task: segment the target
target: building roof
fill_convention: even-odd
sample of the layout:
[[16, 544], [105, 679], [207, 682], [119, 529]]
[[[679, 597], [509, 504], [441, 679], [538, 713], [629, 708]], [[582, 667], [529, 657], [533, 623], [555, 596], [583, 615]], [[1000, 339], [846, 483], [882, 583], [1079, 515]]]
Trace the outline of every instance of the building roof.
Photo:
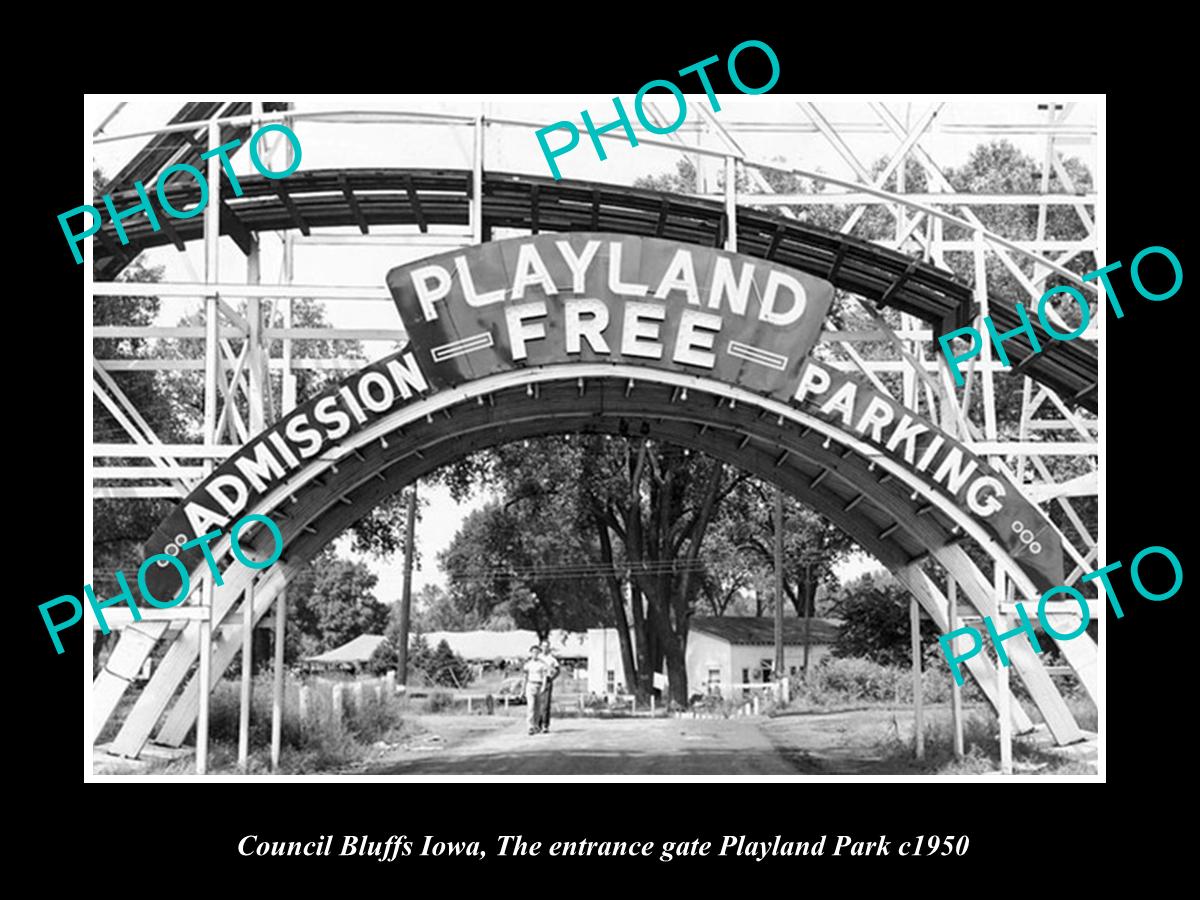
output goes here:
[[[423, 634], [430, 647], [435, 648], [441, 640], [446, 640], [452, 651], [469, 661], [522, 658], [528, 655], [531, 646], [539, 641], [536, 633], [528, 630], [493, 631], [476, 630], [472, 631], [430, 631]], [[587, 656], [587, 634], [560, 630], [549, 633], [552, 654], [561, 658], [583, 658]]]
[[363, 664], [367, 662], [378, 646], [385, 639], [383, 635], [362, 634], [347, 643], [318, 655], [304, 658], [304, 662], [327, 664]]
[[[770, 617], [728, 616], [717, 617], [695, 616], [690, 621], [690, 630], [702, 632], [735, 645], [760, 645], [769, 647], [774, 645], [774, 619]], [[814, 617], [811, 621], [811, 645], [832, 643], [842, 624], [842, 620]], [[800, 645], [804, 644], [805, 622], [803, 618], [785, 617], [783, 621], [783, 641], [785, 645]]]
[[[422, 633], [431, 649], [437, 647], [440, 641], [446, 640], [452, 651], [469, 661], [522, 658], [528, 655], [530, 647], [538, 641], [536, 632], [526, 630], [493, 631], [476, 630], [463, 632], [435, 631]], [[339, 664], [365, 664], [384, 639], [384, 635], [363, 634], [345, 644], [318, 655], [304, 658], [305, 662], [334, 665]], [[551, 631], [549, 638], [553, 655], [562, 658], [587, 658], [587, 636], [583, 633], [560, 631]], [[418, 636], [414, 632], [410, 637], [410, 643]]]

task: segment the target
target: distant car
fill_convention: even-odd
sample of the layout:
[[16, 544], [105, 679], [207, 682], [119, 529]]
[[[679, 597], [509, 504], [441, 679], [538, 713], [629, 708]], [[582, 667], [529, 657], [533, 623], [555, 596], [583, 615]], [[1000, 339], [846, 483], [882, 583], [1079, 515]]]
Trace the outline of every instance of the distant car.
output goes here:
[[526, 699], [522, 690], [523, 677], [515, 677], [504, 680], [495, 695], [500, 698], [509, 697], [509, 705], [524, 704]]

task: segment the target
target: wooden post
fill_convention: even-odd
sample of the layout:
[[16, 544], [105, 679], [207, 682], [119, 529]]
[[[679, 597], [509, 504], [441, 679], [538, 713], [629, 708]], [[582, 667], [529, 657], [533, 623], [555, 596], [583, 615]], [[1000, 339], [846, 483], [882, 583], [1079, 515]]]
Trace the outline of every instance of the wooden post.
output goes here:
[[777, 681], [784, 675], [783, 616], [783, 514], [782, 493], [777, 485], [774, 490], [774, 516], [775, 532], [774, 541], [775, 595], [774, 626], [774, 676]]
[[213, 591], [211, 578], [205, 577], [202, 589], [202, 602], [207, 608], [207, 617], [199, 621], [199, 657], [197, 674], [198, 688], [198, 705], [196, 729], [196, 774], [207, 774], [209, 710], [209, 700], [211, 676], [212, 626], [211, 620]]
[[249, 736], [252, 698], [253, 630], [253, 610], [255, 587], [252, 578], [245, 589], [242, 607], [242, 625], [241, 670], [239, 705], [238, 755], [238, 769], [243, 772], [248, 770]]
[[484, 239], [483, 230], [483, 188], [482, 184], [484, 157], [485, 119], [482, 114], [475, 117], [473, 136], [472, 175], [472, 192], [470, 208], [470, 221], [473, 243], [478, 244], [482, 243]]
[[344, 682], [338, 682], [331, 686], [331, 702], [333, 713], [333, 718], [335, 725], [341, 725], [343, 718], [343, 714], [344, 700], [343, 696]]
[[924, 760], [923, 688], [920, 631], [920, 609], [915, 597], [910, 597], [910, 622], [912, 665], [915, 757], [919, 760]]
[[[650, 713], [653, 718], [655, 713], [656, 705], [656, 700], [655, 696], [652, 692], [649, 697]], [[582, 696], [581, 699], [582, 702]]]
[[738, 249], [737, 236], [736, 207], [736, 177], [735, 158], [731, 156], [725, 156], [725, 183], [724, 187], [725, 201], [725, 209], [728, 231], [725, 250], [736, 253]]
[[[961, 688], [955, 679], [951, 678], [951, 708], [953, 739], [953, 749], [956, 760], [961, 760], [964, 756], [964, 742]], [[958, 628], [957, 599], [957, 583], [954, 578], [948, 575], [948, 629], [951, 633]], [[951, 653], [956, 653], [954, 646], [956, 639], [951, 639]]]
[[467, 715], [472, 715], [472, 697], [468, 694], [466, 698]]
[[[292, 338], [285, 338], [282, 342], [282, 414], [287, 415], [296, 405], [297, 380], [292, 367], [293, 351]], [[289, 230], [284, 233], [283, 260], [283, 284], [292, 285], [294, 278], [294, 232]], [[278, 301], [282, 310], [282, 324], [285, 329], [291, 328], [293, 324], [293, 301], [291, 296]], [[289, 170], [294, 160], [294, 152], [291, 141], [285, 141], [284, 158]], [[284, 123], [290, 128], [294, 127], [294, 120], [288, 118]], [[286, 108], [291, 109], [293, 105], [289, 103]]]
[[306, 725], [310, 702], [310, 688], [306, 685], [302, 684], [299, 688], [298, 707], [298, 713], [302, 729]]
[[[206, 774], [207, 768], [211, 680], [213, 585], [212, 577], [205, 577], [202, 589], [202, 603], [209, 611], [199, 624], [198, 702], [196, 731], [196, 774]], [[202, 435], [205, 442], [217, 443], [219, 437], [216, 431], [219, 366], [219, 329], [217, 296], [215, 292], [205, 296], [205, 333], [204, 402]], [[204, 208], [203, 221], [206, 284], [219, 283], [219, 268], [220, 204], [214, 200]], [[207, 180], [213, 199], [220, 196], [221, 172], [219, 155], [215, 154], [208, 159]], [[214, 120], [209, 122], [207, 131], [209, 148], [220, 146], [220, 125]], [[207, 461], [204, 466], [206, 473], [211, 471], [212, 463]]]
[[[281, 755], [281, 738], [284, 713], [284, 657], [286, 633], [286, 624], [287, 590], [285, 585], [279, 592], [275, 602], [274, 659], [272, 706], [271, 759], [272, 771], [277, 771]], [[303, 724], [303, 711], [300, 719]], [[305, 689], [301, 688], [302, 696]]]
[[392, 696], [395, 692], [396, 674], [395, 670], [387, 670], [385, 677], [385, 682], [388, 695]]
[[[1008, 775], [1013, 774], [1012, 743], [1011, 697], [1009, 687], [1009, 667], [1002, 665], [998, 655], [996, 660], [998, 681], [997, 689], [998, 705], [1000, 756], [1001, 773]], [[1010, 597], [1005, 594], [1011, 594], [1011, 587], [1005, 574], [998, 563], [994, 563], [998, 612], [995, 618], [995, 624], [1000, 631], [1008, 631], [1009, 618], [1002, 611]]]
[[413, 548], [417, 492], [417, 483], [413, 482], [409, 489], [406, 517], [404, 572], [399, 627], [398, 674], [401, 691], [405, 691], [407, 684], [407, 671], [413, 561]]

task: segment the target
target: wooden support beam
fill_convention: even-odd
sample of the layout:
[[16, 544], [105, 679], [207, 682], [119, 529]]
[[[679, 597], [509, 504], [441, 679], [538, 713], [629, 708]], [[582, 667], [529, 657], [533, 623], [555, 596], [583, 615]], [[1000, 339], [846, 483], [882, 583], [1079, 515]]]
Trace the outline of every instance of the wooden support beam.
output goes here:
[[909, 600], [913, 702], [914, 714], [914, 751], [916, 760], [923, 760], [925, 755], [924, 742], [923, 692], [922, 665], [920, 631], [920, 608], [915, 598]]
[[307, 221], [297, 207], [282, 180], [276, 180], [273, 185], [277, 195], [286, 208], [294, 226], [306, 237], [310, 236], [311, 230]]
[[404, 176], [404, 182], [410, 206], [419, 229], [423, 233], [428, 233], [428, 226], [418, 193], [415, 188], [411, 174], [407, 173]]
[[360, 230], [364, 234], [369, 234], [369, 229], [368, 224], [355, 195], [348, 182], [346, 175], [344, 171], [339, 171], [338, 176], [338, 181], [340, 186], [350, 208], [352, 214]]
[[660, 238], [663, 236], [668, 219], [668, 215], [670, 206], [670, 196], [664, 195], [661, 201], [659, 214], [655, 229], [655, 236]]
[[286, 582], [275, 601], [274, 632], [274, 661], [272, 707], [271, 750], [271, 763], [272, 771], [277, 771], [280, 764], [282, 723], [284, 715], [284, 655], [286, 635], [287, 591]]
[[232, 238], [243, 254], [248, 256], [255, 243], [255, 237], [223, 199], [220, 203], [221, 211], [220, 223], [222, 233]]

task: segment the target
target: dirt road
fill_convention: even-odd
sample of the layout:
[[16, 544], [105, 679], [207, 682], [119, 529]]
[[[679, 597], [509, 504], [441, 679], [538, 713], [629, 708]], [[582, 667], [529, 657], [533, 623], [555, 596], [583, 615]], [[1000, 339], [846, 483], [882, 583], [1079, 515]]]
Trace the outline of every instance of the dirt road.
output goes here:
[[498, 721], [488, 730], [457, 734], [432, 718], [422, 721], [433, 733], [446, 732], [440, 741], [419, 743], [405, 752], [399, 761], [370, 768], [368, 774], [400, 774], [589, 775], [593, 774], [632, 775], [795, 775], [798, 770], [784, 758], [760, 729], [761, 721], [749, 718], [724, 720], [678, 719], [605, 719], [573, 718], [556, 721], [549, 735], [528, 735], [521, 720]]

